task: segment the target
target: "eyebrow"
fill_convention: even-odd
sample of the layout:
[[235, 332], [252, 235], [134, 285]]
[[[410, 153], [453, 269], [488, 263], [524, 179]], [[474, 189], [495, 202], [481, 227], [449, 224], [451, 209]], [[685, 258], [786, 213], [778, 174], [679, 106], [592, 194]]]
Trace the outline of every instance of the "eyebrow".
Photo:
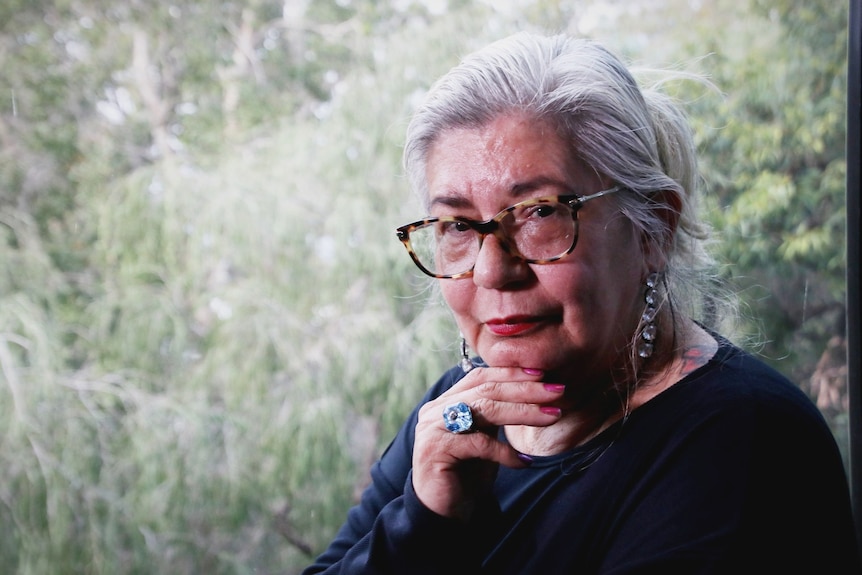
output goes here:
[[[509, 195], [515, 204], [520, 201], [528, 194], [538, 189], [549, 187], [558, 188], [558, 194], [568, 194], [573, 192], [566, 183], [554, 178], [544, 176], [540, 176], [524, 182], [519, 182], [510, 187]], [[438, 196], [429, 203], [429, 208], [436, 205], [440, 205], [452, 208], [467, 208], [472, 207], [472, 202], [466, 197], [457, 192], [451, 195]]]

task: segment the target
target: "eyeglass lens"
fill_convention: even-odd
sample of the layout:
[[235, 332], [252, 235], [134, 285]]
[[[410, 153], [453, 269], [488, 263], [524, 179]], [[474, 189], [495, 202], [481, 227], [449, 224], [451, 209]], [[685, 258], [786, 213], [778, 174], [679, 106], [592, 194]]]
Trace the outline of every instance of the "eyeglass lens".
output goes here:
[[[568, 205], [557, 202], [543, 202], [521, 203], [502, 212], [493, 220], [498, 224], [493, 233], [503, 242], [510, 253], [527, 261], [553, 260], [567, 253], [572, 247], [576, 238], [577, 224]], [[476, 262], [484, 235], [466, 222], [449, 217], [435, 221], [410, 231], [410, 244], [417, 258], [426, 269], [437, 275], [456, 275], [471, 270]]]

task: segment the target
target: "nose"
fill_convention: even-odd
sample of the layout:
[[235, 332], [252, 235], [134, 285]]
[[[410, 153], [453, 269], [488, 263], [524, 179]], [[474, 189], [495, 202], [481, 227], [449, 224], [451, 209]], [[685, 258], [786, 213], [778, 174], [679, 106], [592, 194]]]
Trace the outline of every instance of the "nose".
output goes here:
[[486, 236], [478, 253], [472, 276], [474, 284], [487, 289], [499, 289], [515, 283], [522, 282], [530, 276], [531, 272], [529, 265], [520, 258], [510, 254], [497, 236], [493, 233]]

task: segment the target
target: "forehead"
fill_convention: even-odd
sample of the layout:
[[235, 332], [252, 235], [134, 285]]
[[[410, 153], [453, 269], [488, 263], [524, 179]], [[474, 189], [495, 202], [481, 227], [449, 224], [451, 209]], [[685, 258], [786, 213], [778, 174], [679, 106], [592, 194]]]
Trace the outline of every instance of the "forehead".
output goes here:
[[507, 114], [495, 118], [482, 126], [451, 128], [441, 133], [430, 148], [426, 166], [429, 201], [432, 205], [442, 198], [461, 198], [472, 203], [491, 197], [505, 202], [516, 200], [538, 188], [548, 188], [548, 193], [565, 193], [583, 177], [586, 167], [576, 156], [571, 145], [564, 141], [548, 122], [520, 114]]

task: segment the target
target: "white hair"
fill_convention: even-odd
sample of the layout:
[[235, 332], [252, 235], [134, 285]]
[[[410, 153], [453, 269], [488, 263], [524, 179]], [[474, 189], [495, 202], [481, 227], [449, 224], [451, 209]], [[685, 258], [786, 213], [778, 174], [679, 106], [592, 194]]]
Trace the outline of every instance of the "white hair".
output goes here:
[[435, 83], [408, 125], [403, 164], [413, 189], [427, 207], [426, 161], [432, 145], [445, 129], [481, 127], [503, 113], [521, 113], [549, 123], [580, 159], [603, 176], [630, 192], [612, 196], [646, 241], [646, 249], [657, 250], [666, 266], [664, 279], [671, 310], [679, 310], [713, 327], [719, 318], [716, 310], [726, 302], [712, 290], [714, 263], [706, 249], [710, 229], [698, 216], [701, 193], [696, 151], [689, 123], [679, 106], [657, 86], [643, 90], [625, 65], [613, 54], [595, 42], [567, 37], [520, 33], [494, 43], [470, 55]]

